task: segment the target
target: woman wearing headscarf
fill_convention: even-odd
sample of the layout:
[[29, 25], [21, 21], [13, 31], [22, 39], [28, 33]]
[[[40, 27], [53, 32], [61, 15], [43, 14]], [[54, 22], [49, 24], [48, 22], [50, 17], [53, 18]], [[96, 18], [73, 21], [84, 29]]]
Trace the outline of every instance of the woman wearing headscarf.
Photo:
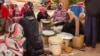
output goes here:
[[51, 16], [49, 16], [45, 7], [40, 7], [40, 10], [37, 16], [38, 23], [39, 22], [40, 22], [41, 19], [47, 19]]
[[[0, 36], [1, 39], [4, 40], [1, 44], [0, 42], [0, 56], [4, 55], [2, 56], [22, 56], [24, 51], [25, 51], [25, 48], [24, 50], [22, 46], [25, 39], [23, 36], [23, 29], [21, 25], [17, 23], [15, 23], [11, 25], [8, 29], [8, 32], [10, 33]], [[2, 54], [2, 55], [1, 55], [1, 54]]]
[[99, 38], [100, 32], [100, 28], [97, 27], [99, 27], [100, 19], [100, 5], [99, 7], [100, 3], [100, 0], [85, 0], [85, 8], [86, 6], [85, 10], [86, 8], [86, 13], [85, 26], [85, 32], [84, 30], [85, 34], [85, 43], [87, 47], [90, 47], [95, 48], [96, 46], [97, 38], [100, 42], [100, 36]]
[[29, 6], [26, 2], [23, 7], [21, 9], [21, 15], [24, 16], [25, 11], [30, 10]]
[[12, 17], [16, 17], [21, 16], [21, 14], [19, 8], [17, 4], [14, 4], [14, 9], [12, 15], [13, 13]]
[[57, 6], [57, 8], [54, 13], [52, 17], [53, 17], [55, 23], [56, 22], [58, 23], [64, 21], [66, 15], [66, 11], [63, 7], [63, 4], [61, 3], [60, 2]]
[[48, 9], [52, 9], [51, 6], [54, 2], [51, 0], [47, 0], [48, 6], [47, 10]]
[[11, 22], [7, 22], [10, 21], [12, 20], [10, 18], [9, 20], [10, 14], [10, 13], [8, 9], [4, 4], [4, 0], [0, 0], [0, 32], [5, 31], [7, 31], [8, 27], [9, 26]]
[[10, 13], [10, 17], [12, 17], [14, 8], [14, 4], [10, 3], [9, 5], [8, 3], [8, 8]]
[[24, 18], [19, 21], [21, 22], [19, 22], [22, 26], [24, 30], [24, 35], [26, 38], [26, 50], [27, 50], [25, 54], [23, 55], [28, 56], [38, 56], [44, 53], [44, 49], [42, 40], [39, 34], [39, 30], [38, 23], [37, 19], [33, 16], [33, 14], [31, 10], [29, 10], [24, 13]]
[[[70, 33], [74, 35], [76, 34], [76, 22], [78, 19], [72, 11], [68, 11], [66, 14], [66, 15], [65, 19], [63, 23], [64, 23], [63, 26], [62, 32], [65, 32]], [[81, 22], [80, 22], [79, 26], [80, 24], [79, 30], [79, 34], [83, 34], [82, 26], [83, 26]]]
[[[29, 6], [30, 10], [34, 13], [34, 7], [32, 2], [28, 1], [27, 3]], [[35, 13], [33, 16], [35, 17]]]

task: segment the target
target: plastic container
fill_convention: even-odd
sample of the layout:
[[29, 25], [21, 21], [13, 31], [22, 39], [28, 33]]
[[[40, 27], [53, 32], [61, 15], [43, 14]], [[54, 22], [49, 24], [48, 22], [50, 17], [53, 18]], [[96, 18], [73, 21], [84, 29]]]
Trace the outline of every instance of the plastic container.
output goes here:
[[63, 38], [63, 44], [62, 47], [63, 45], [62, 49], [64, 49], [69, 46], [70, 41], [74, 36], [72, 34], [63, 32], [56, 35], [59, 36], [57, 37]]
[[60, 26], [54, 26], [50, 28], [53, 29], [55, 32], [60, 33], [61, 33], [63, 26], [62, 25]]
[[43, 43], [46, 45], [48, 45], [48, 38], [50, 37], [46, 36], [42, 36]]
[[74, 5], [71, 6], [71, 11], [73, 11], [76, 16], [79, 17], [79, 16], [82, 11], [82, 6]]
[[52, 36], [54, 37], [50, 37], [49, 40], [49, 45], [50, 51], [54, 54], [52, 55], [57, 56], [61, 55], [62, 49], [62, 45], [63, 39], [60, 38], [56, 36]]
[[42, 39], [44, 44], [47, 45], [48, 45], [48, 38], [55, 35], [55, 32], [52, 30], [43, 30], [42, 33]]

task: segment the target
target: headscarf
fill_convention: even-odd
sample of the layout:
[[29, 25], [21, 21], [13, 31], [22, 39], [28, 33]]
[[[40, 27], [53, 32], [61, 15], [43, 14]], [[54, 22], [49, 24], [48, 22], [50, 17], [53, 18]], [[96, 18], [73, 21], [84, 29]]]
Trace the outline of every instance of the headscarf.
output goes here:
[[9, 8], [13, 10], [14, 8], [14, 4], [10, 3], [9, 6]]
[[46, 11], [46, 8], [44, 7], [40, 7], [40, 12], [44, 15]]
[[69, 10], [69, 11], [66, 12], [69, 14], [70, 18], [71, 19], [75, 18], [75, 16], [74, 12], [73, 12]]
[[25, 2], [24, 7], [25, 9], [29, 9], [29, 5], [26, 3]]
[[21, 10], [21, 15], [24, 15], [25, 11], [30, 10], [30, 9], [27, 3], [25, 3]]
[[27, 2], [27, 3], [29, 6], [30, 10], [32, 10], [34, 18], [36, 18], [34, 12], [34, 6], [32, 2], [30, 1]]
[[33, 3], [29, 1], [27, 3], [29, 6], [31, 10], [33, 6]]
[[16, 23], [15, 23], [10, 26], [8, 31], [9, 31], [11, 38], [13, 38], [15, 40], [21, 40], [21, 39], [23, 36], [23, 28], [20, 24]]
[[60, 2], [57, 6], [58, 11], [59, 10], [63, 9], [63, 4], [61, 3]]
[[54, 13], [52, 17], [54, 18], [54, 22], [55, 21], [61, 22], [64, 21], [64, 20], [66, 16], [66, 11], [63, 7], [63, 4], [61, 3], [60, 2], [57, 6], [57, 8]]

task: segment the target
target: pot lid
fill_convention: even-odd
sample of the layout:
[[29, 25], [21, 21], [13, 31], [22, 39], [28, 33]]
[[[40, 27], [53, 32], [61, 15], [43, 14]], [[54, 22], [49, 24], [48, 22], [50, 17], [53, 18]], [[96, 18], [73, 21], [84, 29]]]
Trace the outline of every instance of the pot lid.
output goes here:
[[52, 30], [44, 30], [43, 29], [42, 34], [46, 36], [50, 36], [55, 35], [55, 32]]

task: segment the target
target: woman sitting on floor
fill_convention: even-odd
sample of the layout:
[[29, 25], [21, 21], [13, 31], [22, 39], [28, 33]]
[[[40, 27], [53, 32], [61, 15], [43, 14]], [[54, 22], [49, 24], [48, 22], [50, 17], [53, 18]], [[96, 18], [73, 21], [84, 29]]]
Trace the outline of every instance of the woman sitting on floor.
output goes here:
[[1, 36], [2, 38], [2, 40], [5, 40], [1, 43], [0, 44], [0, 49], [1, 47], [0, 51], [0, 55], [8, 56], [19, 55], [17, 56], [22, 56], [24, 51], [25, 51], [23, 47], [22, 46], [25, 40], [25, 38], [23, 38], [23, 29], [21, 25], [17, 23], [15, 23], [10, 26], [8, 32], [9, 30], [9, 34], [7, 34], [3, 36]]
[[50, 17], [47, 12], [46, 8], [43, 6], [41, 8], [40, 6], [40, 11], [37, 16], [38, 23], [39, 21], [40, 23], [41, 19], [46, 19], [50, 18]]
[[[76, 27], [76, 20], [79, 20], [74, 14], [72, 11], [68, 11], [68, 13], [66, 15], [65, 22], [63, 26], [62, 32], [65, 32], [70, 33], [74, 35], [75, 35]], [[80, 34], [83, 34], [82, 27], [83, 26], [81, 22], [80, 23], [80, 29], [79, 30]]]

